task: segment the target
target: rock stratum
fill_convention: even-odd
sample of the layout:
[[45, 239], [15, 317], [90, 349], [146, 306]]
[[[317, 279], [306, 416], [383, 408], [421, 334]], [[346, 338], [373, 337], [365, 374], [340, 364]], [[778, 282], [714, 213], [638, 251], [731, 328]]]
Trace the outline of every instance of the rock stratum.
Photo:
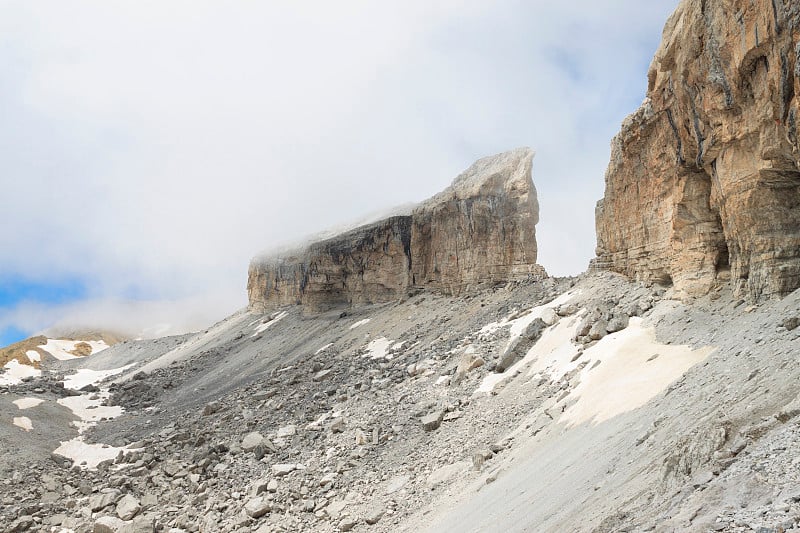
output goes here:
[[696, 297], [729, 280], [738, 294], [756, 300], [784, 296], [800, 286], [800, 152], [797, 130], [800, 83], [800, 4], [793, 0], [684, 0], [666, 24], [661, 44], [649, 69], [647, 97], [639, 110], [626, 119], [612, 146], [611, 162], [606, 175], [606, 194], [597, 207], [597, 268], [619, 272], [640, 280], [673, 283], [679, 297]]
[[455, 179], [450, 187], [414, 208], [407, 214], [393, 216], [309, 245], [286, 254], [256, 258], [249, 267], [248, 290], [250, 307], [262, 310], [296, 304], [311, 312], [346, 306], [394, 301], [416, 288], [430, 289], [450, 295], [458, 295], [471, 288], [530, 277], [546, 278], [545, 270], [536, 263], [537, 253], [535, 226], [538, 221], [538, 202], [531, 175], [533, 151], [526, 147], [479, 160]]

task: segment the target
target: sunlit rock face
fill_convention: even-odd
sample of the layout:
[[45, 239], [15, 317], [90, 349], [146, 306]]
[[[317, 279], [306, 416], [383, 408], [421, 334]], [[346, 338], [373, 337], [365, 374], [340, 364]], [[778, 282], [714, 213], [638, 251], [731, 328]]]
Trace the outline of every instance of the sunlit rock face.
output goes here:
[[535, 226], [538, 221], [538, 204], [531, 176], [533, 153], [530, 149], [520, 149], [479, 160], [462, 174], [444, 191], [416, 207], [410, 214], [395, 216], [352, 230], [281, 256], [256, 258], [250, 265], [248, 284], [250, 307], [263, 310], [293, 304], [301, 304], [310, 312], [360, 304], [386, 302], [401, 299], [411, 289], [428, 289], [450, 294], [458, 294], [472, 288], [530, 277], [537, 279], [546, 277], [545, 270], [536, 263], [537, 252]]
[[665, 26], [661, 44], [649, 70], [647, 98], [638, 111], [626, 119], [612, 146], [612, 157], [606, 176], [606, 191], [597, 208], [597, 256], [594, 267], [620, 272], [640, 280], [672, 282], [678, 295], [691, 298], [706, 293], [717, 284], [731, 281], [736, 291], [754, 300], [782, 296], [800, 287], [800, 146], [797, 131], [800, 79], [800, 5], [794, 0], [684, 0]]

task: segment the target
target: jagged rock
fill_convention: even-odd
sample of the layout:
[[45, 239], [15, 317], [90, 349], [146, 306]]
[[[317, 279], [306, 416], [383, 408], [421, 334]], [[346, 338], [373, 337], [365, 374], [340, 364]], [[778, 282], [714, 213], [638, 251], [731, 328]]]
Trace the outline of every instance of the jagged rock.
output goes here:
[[297, 465], [292, 463], [287, 463], [283, 464], [276, 464], [272, 466], [271, 470], [273, 474], [277, 477], [285, 476], [297, 469]]
[[88, 502], [89, 507], [92, 512], [97, 512], [110, 505], [116, 503], [120, 495], [120, 491], [113, 489], [108, 491], [90, 496]]
[[504, 372], [524, 356], [540, 337], [547, 325], [541, 318], [536, 318], [526, 328], [520, 336], [512, 341], [504, 350], [499, 359], [495, 368], [496, 372], [500, 373]]
[[475, 353], [474, 347], [469, 347], [462, 356], [457, 366], [452, 382], [455, 384], [459, 383], [470, 371], [485, 365], [485, 360]]
[[589, 338], [592, 340], [599, 340], [605, 337], [608, 332], [608, 323], [603, 319], [599, 319], [592, 325], [588, 333]]
[[341, 520], [338, 526], [340, 531], [345, 532], [351, 531], [358, 523], [357, 519], [348, 516]]
[[421, 422], [422, 426], [425, 431], [433, 431], [439, 428], [443, 420], [445, 414], [445, 410], [438, 410], [434, 412], [424, 416], [421, 418]]
[[800, 145], [797, 128], [800, 109], [800, 79], [796, 67], [798, 55], [792, 28], [800, 27], [800, 9], [794, 0], [684, 0], [666, 24], [662, 42], [649, 69], [647, 98], [638, 111], [626, 119], [612, 146], [612, 157], [606, 176], [606, 192], [597, 209], [597, 257], [593, 267], [621, 272], [638, 280], [674, 283], [677, 296], [693, 297], [704, 294], [715, 284], [731, 280], [736, 291], [755, 299], [786, 295], [800, 285]]
[[787, 330], [791, 331], [797, 328], [800, 324], [800, 317], [790, 317], [792, 318], [785, 319], [782, 324]]
[[256, 431], [249, 433], [245, 436], [241, 442], [240, 446], [243, 452], [250, 452], [263, 445], [266, 439], [262, 434]]
[[126, 521], [133, 519], [138, 514], [141, 509], [141, 505], [138, 499], [128, 493], [118, 501], [116, 508], [116, 512], [119, 518]]
[[259, 518], [271, 511], [271, 506], [268, 500], [263, 497], [257, 497], [248, 501], [245, 505], [244, 509], [248, 516], [252, 518]]
[[481, 159], [454, 180], [450, 187], [407, 213], [391, 217], [277, 256], [254, 259], [249, 268], [248, 291], [251, 308], [259, 310], [300, 303], [310, 312], [341, 306], [399, 300], [412, 287], [426, 287], [449, 294], [458, 294], [469, 288], [533, 276], [538, 279], [546, 277], [544, 269], [536, 264], [537, 252], [535, 226], [538, 221], [538, 203], [531, 177], [533, 150], [524, 148]]
[[372, 525], [377, 524], [383, 516], [385, 512], [383, 508], [378, 508], [370, 511], [365, 515], [364, 519], [367, 524]]
[[110, 516], [104, 516], [99, 518], [94, 522], [93, 531], [95, 533], [122, 533], [126, 531], [131, 531], [131, 527], [122, 520], [116, 517]]
[[612, 333], [620, 331], [628, 327], [629, 322], [629, 318], [627, 314], [617, 314], [609, 321], [606, 327], [606, 331], [609, 333]]

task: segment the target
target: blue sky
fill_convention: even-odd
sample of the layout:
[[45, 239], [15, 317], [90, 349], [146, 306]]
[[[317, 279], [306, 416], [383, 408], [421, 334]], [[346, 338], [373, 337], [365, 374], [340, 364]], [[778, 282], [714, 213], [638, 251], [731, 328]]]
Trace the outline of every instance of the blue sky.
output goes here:
[[32, 2], [6, 1], [0, 25], [0, 187], [0, 226], [0, 344], [52, 327], [88, 326], [164, 333], [200, 328], [244, 305], [247, 263], [259, 252], [394, 206], [421, 200], [444, 188], [458, 173], [479, 157], [525, 145], [535, 148], [534, 175], [542, 211], [538, 234], [541, 262], [553, 275], [582, 272], [594, 251], [593, 205], [602, 195], [610, 141], [626, 114], [633, 112], [644, 97], [647, 67], [660, 39], [661, 29], [678, 0], [578, 0], [562, 5], [549, 1], [435, 2], [215, 2], [199, 0], [169, 2]]

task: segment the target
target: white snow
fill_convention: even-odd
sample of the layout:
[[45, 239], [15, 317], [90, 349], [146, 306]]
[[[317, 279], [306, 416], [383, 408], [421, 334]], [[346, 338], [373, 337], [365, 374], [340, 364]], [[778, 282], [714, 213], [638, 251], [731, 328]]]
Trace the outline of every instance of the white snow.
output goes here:
[[317, 355], [329, 348], [334, 343], [329, 343], [319, 348], [315, 353], [315, 355]]
[[[66, 397], [58, 400], [57, 403], [70, 409], [80, 420], [72, 423], [78, 428], [79, 435], [69, 441], [62, 441], [57, 449], [52, 452], [72, 460], [76, 464], [85, 469], [94, 469], [101, 462], [111, 459], [115, 459], [120, 451], [130, 449], [126, 447], [114, 447], [103, 444], [89, 444], [85, 442], [83, 433], [103, 418], [113, 418], [121, 415], [123, 411], [122, 406], [108, 406], [102, 405], [110, 395], [108, 389], [101, 389], [100, 393], [85, 393], [78, 396]], [[78, 389], [89, 384], [94, 384], [107, 377], [121, 373], [135, 365], [131, 364], [115, 369], [100, 371], [81, 369], [74, 374], [65, 378], [65, 388]]]
[[[577, 402], [565, 410], [560, 420], [574, 426], [584, 422], [600, 423], [613, 417], [640, 407], [665, 389], [693, 366], [708, 357], [716, 348], [710, 346], [694, 350], [687, 346], [658, 344], [653, 327], [643, 327], [641, 318], [633, 317], [627, 329], [607, 336], [585, 352], [583, 358], [588, 358], [589, 363], [580, 373], [580, 382], [571, 394], [578, 397]], [[601, 361], [598, 367], [592, 368], [596, 361]]]
[[31, 431], [33, 428], [32, 421], [27, 417], [21, 416], [23, 417], [13, 417], [13, 425], [14, 425], [23, 429], [26, 431]]
[[353, 324], [348, 329], [352, 330], [366, 324], [370, 322], [371, 319], [367, 318], [359, 321]]
[[32, 408], [37, 406], [44, 402], [44, 400], [37, 398], [29, 397], [18, 399], [12, 402], [21, 410]]
[[82, 435], [69, 441], [63, 441], [60, 445], [53, 453], [57, 454], [70, 459], [76, 464], [86, 469], [95, 469], [99, 463], [108, 460], [112, 460], [116, 458], [120, 451], [129, 449], [125, 447], [114, 447], [103, 444], [89, 444], [84, 441]]
[[0, 375], [0, 385], [13, 385], [21, 383], [24, 378], [29, 377], [36, 377], [41, 375], [41, 370], [35, 368], [31, 366], [21, 364], [17, 359], [13, 359], [5, 364], [3, 368], [6, 370], [4, 374]]
[[92, 349], [91, 354], [95, 354], [109, 347], [104, 341], [81, 341], [54, 339], [48, 339], [46, 344], [39, 347], [47, 352], [55, 358], [59, 360], [66, 360], [75, 359], [81, 357], [72, 354], [78, 344], [84, 343], [89, 345]]
[[264, 323], [259, 325], [255, 328], [255, 332], [251, 337], [256, 337], [265, 331], [274, 324], [281, 320], [289, 314], [285, 311], [283, 311], [272, 319]]
[[31, 362], [40, 362], [41, 360], [41, 355], [38, 351], [34, 350], [30, 350], [26, 352], [26, 356], [29, 360]]
[[74, 423], [79, 429], [88, 427], [87, 423], [95, 423], [104, 418], [114, 418], [121, 415], [123, 411], [122, 406], [106, 406], [100, 405], [109, 397], [109, 393], [104, 391], [99, 393], [89, 394], [84, 394], [77, 396], [71, 396], [59, 399], [57, 403], [71, 410], [76, 417], [80, 418], [80, 422]]
[[525, 314], [514, 319], [510, 319], [510, 315], [497, 322], [493, 322], [486, 325], [479, 330], [478, 334], [482, 336], [490, 334], [504, 327], [510, 326], [510, 337], [507, 345], [520, 336], [525, 329], [537, 318], [541, 318], [546, 309], [555, 309], [569, 302], [572, 298], [581, 292], [580, 291], [568, 291], [549, 303], [539, 306], [533, 308]]
[[69, 389], [78, 390], [85, 386], [97, 383], [111, 376], [117, 375], [134, 366], [136, 364], [134, 363], [119, 368], [101, 371], [86, 369], [79, 369], [75, 374], [65, 377], [64, 384], [65, 388]]
[[385, 337], [381, 337], [371, 341], [366, 347], [367, 352], [363, 357], [369, 357], [372, 359], [378, 359], [382, 358], [391, 359], [388, 353], [390, 347], [394, 341], [390, 340]]

